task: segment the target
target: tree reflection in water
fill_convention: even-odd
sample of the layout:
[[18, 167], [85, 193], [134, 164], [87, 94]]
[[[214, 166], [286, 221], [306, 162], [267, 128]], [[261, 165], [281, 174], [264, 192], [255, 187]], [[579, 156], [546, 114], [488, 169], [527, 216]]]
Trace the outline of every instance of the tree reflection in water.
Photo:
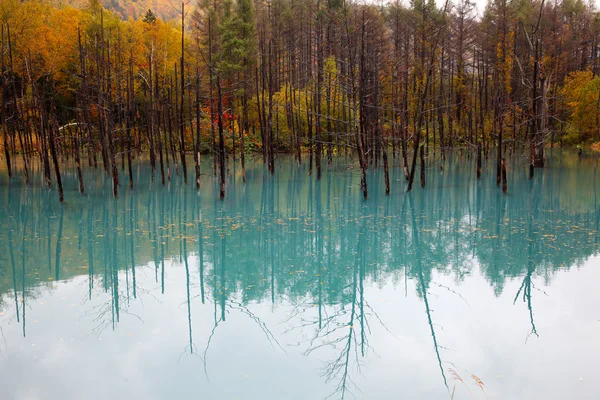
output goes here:
[[[332, 396], [342, 398], [358, 390], [353, 376], [362, 372], [367, 354], [382, 352], [369, 339], [374, 323], [382, 326], [393, 339], [395, 335], [370, 303], [365, 288], [391, 283], [407, 295], [410, 282], [422, 301], [443, 385], [450, 391], [447, 373], [451, 356], [436, 334], [440, 327], [434, 322], [431, 288], [438, 288], [468, 303], [460, 292], [460, 284], [476, 272], [484, 276], [497, 296], [502, 294], [506, 280], [522, 280], [513, 302], [522, 300], [527, 306], [531, 328], [527, 337], [544, 334], [536, 329], [533, 295], [540, 280], [550, 286], [554, 272], [576, 266], [599, 251], [600, 212], [597, 200], [597, 159], [582, 160], [583, 166], [572, 166], [573, 158], [559, 156], [556, 169], [548, 168], [529, 181], [524, 173], [512, 172], [509, 196], [496, 190], [493, 179], [472, 180], [473, 166], [465, 167], [465, 160], [448, 160], [444, 174], [429, 172], [427, 189], [405, 194], [392, 184], [392, 196], [385, 197], [381, 172], [370, 172], [370, 200], [364, 201], [355, 195], [358, 178], [341, 158], [320, 181], [307, 178], [306, 167], [291, 163], [273, 179], [258, 163], [247, 169], [248, 183], [244, 185], [233, 167], [229, 197], [220, 202], [213, 178], [205, 178], [200, 192], [174, 178], [168, 186], [138, 184], [135, 191], [122, 190], [118, 199], [113, 199], [109, 178], [92, 170], [86, 172], [88, 196], [61, 206], [49, 201], [45, 188], [8, 185], [0, 201], [4, 211], [0, 216], [0, 253], [7, 268], [0, 269], [0, 310], [12, 313], [26, 335], [26, 311], [35, 297], [53, 288], [53, 283], [87, 275], [87, 297], [82, 304], [103, 294], [105, 301], [86, 310], [96, 323], [91, 334], [98, 335], [107, 328], [116, 329], [125, 315], [142, 319], [129, 308], [149, 296], [158, 301], [171, 290], [170, 271], [180, 266], [185, 270], [186, 344], [183, 352], [202, 358], [208, 378], [212, 343], [230, 314], [242, 315], [258, 327], [272, 347], [282, 352], [299, 347], [305, 356], [325, 357], [321, 376], [333, 386]], [[255, 308], [269, 303], [272, 311], [288, 306], [287, 316], [276, 323], [265, 321]], [[193, 321], [194, 307], [212, 307], [213, 321]], [[202, 340], [202, 350], [196, 349], [195, 327], [209, 327], [211, 333]], [[65, 171], [65, 187], [76, 191], [76, 176]], [[138, 180], [150, 180], [147, 165], [137, 165]], [[456, 286], [438, 283], [435, 276], [452, 276]], [[402, 182], [402, 170], [392, 168], [392, 182]], [[158, 294], [146, 276], [150, 269], [159, 288]], [[571, 190], [572, 182], [577, 182], [577, 190]]]

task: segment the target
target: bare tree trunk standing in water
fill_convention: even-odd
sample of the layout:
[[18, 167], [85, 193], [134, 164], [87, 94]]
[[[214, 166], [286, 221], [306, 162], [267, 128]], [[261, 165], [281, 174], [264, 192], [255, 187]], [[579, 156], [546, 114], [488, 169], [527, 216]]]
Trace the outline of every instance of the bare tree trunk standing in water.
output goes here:
[[[355, 89], [356, 82], [354, 68], [350, 67], [351, 78], [352, 100], [354, 111], [354, 119], [353, 128], [355, 132], [355, 139], [361, 172], [361, 187], [363, 192], [363, 196], [366, 200], [368, 197], [368, 192], [366, 178], [366, 161], [361, 137], [362, 129], [362, 115], [360, 115], [360, 125], [356, 123], [357, 106], [359, 108], [358, 113], [362, 113], [362, 96], [360, 96], [360, 105], [357, 104], [356, 97], [356, 87]], [[354, 59], [350, 45], [350, 32], [348, 24], [347, 8], [345, 11], [346, 32], [348, 44], [348, 52], [350, 61]], [[365, 16], [363, 10], [362, 21], [361, 62], [361, 67], [364, 63], [364, 44], [365, 22]], [[362, 67], [360, 73], [362, 74]]]
[[479, 179], [481, 178], [482, 170], [482, 147], [481, 143], [478, 143], [477, 146], [477, 179]]
[[180, 112], [180, 155], [184, 179], [184, 183], [187, 184], [187, 167], [185, 157], [185, 151], [184, 128], [185, 127], [184, 120], [184, 105], [185, 83], [184, 61], [185, 61], [185, 13], [185, 3], [182, 1], [181, 18], [181, 47], [180, 70], [181, 75]]
[[199, 189], [200, 187], [200, 162], [201, 134], [201, 124], [200, 101], [200, 75], [198, 65], [196, 68], [196, 84], [195, 93], [196, 97], [195, 102], [196, 124], [196, 140], [194, 152], [195, 169], [196, 177], [196, 188]]
[[[8, 174], [10, 179], [12, 176], [12, 168], [7, 138], [12, 130], [13, 132], [11, 140], [13, 142], [13, 152], [14, 150], [14, 143], [15, 137], [18, 136], [20, 142], [25, 180], [27, 185], [29, 182], [29, 173], [26, 152], [22, 138], [22, 134], [24, 130], [23, 125], [26, 125], [25, 121], [21, 119], [25, 114], [20, 112], [17, 97], [16, 76], [13, 69], [13, 51], [9, 24], [7, 24], [7, 31], [9, 51], [10, 71], [10, 82], [12, 87], [14, 108], [14, 118], [16, 119], [16, 136], [13, 129], [6, 129], [6, 110], [0, 111], [1, 116], [0, 121], [3, 123], [5, 152], [6, 157]], [[2, 82], [3, 90], [2, 89], [3, 101], [1, 107], [3, 107], [5, 103], [5, 85], [7, 86], [9, 82]], [[4, 56], [2, 53], [2, 70], [0, 70], [1, 75], [4, 71]], [[2, 47], [4, 43], [3, 27], [2, 30]], [[3, 54], [3, 46], [0, 50]], [[21, 84], [21, 90], [23, 90], [23, 84]]]
[[495, 119], [497, 122], [498, 133], [497, 148], [497, 177], [496, 182], [499, 186], [501, 182], [502, 164], [502, 144], [503, 124], [502, 117], [503, 113], [502, 108], [503, 101], [497, 100], [499, 104], [496, 105], [497, 116]]
[[5, 89], [8, 85], [3, 76], [5, 71], [4, 56], [4, 24], [1, 24], [0, 27], [1, 32], [0, 51], [1, 64], [0, 67], [0, 77], [3, 77], [0, 80], [1, 87], [2, 103], [0, 106], [0, 122], [2, 123], [3, 131], [3, 141], [4, 149], [6, 160], [8, 177], [12, 179], [12, 174], [10, 154], [8, 139], [9, 134], [6, 122], [5, 110], [6, 108], [6, 100], [7, 94]]
[[[55, 138], [54, 134], [55, 130], [58, 126], [58, 122], [54, 119], [53, 123], [50, 124], [49, 129], [49, 142], [51, 155], [54, 167], [55, 175], [56, 178], [60, 202], [64, 204], [64, 195], [62, 181], [58, 159], [55, 144]], [[54, 82], [51, 82], [52, 87], [51, 96], [51, 112], [55, 112], [54, 95]]]
[[504, 158], [503, 158], [501, 163], [502, 171], [502, 189], [504, 193], [507, 193], [507, 181], [506, 162]]
[[315, 126], [316, 148], [315, 160], [317, 172], [317, 180], [321, 180], [321, 174], [322, 144], [321, 107], [321, 93], [323, 82], [323, 70], [322, 31], [322, 13], [320, 0], [317, 0], [316, 37], [317, 77], [316, 87], [314, 92], [315, 100]]
[[[423, 118], [424, 118], [426, 102], [432, 77], [435, 60], [436, 51], [441, 36], [444, 29], [443, 26], [438, 29], [437, 36], [431, 49], [431, 55], [426, 73], [423, 91], [420, 95], [416, 128], [414, 134], [416, 137], [416, 142], [414, 143], [413, 156], [408, 183], [407, 192], [411, 191], [413, 186], [417, 160], [419, 149], [421, 145], [421, 129], [423, 125]], [[425, 182], [424, 173], [424, 161], [422, 157], [422, 163], [421, 165], [422, 169], [422, 186]], [[442, 11], [442, 15], [445, 16], [449, 4], [449, 0], [447, 0]]]
[[248, 90], [246, 82], [248, 78], [247, 74], [244, 72], [244, 85], [242, 101], [243, 113], [242, 122], [242, 126], [240, 130], [240, 156], [241, 160], [242, 174], [243, 181], [245, 184], [246, 180], [245, 154], [245, 134], [248, 129], [248, 103], [247, 92]]
[[34, 94], [34, 98], [38, 108], [39, 120], [39, 125], [38, 138], [41, 142], [41, 150], [42, 154], [40, 155], [41, 159], [45, 184], [49, 187], [51, 186], [51, 178], [50, 165], [48, 151], [48, 142], [46, 133], [48, 126], [43, 98], [38, 87], [35, 83], [32, 83], [32, 91]]
[[133, 189], [132, 162], [132, 158], [131, 154], [132, 150], [132, 138], [131, 134], [134, 116], [134, 94], [133, 62], [133, 52], [130, 53], [129, 68], [127, 98], [128, 103], [127, 118], [126, 126], [127, 132], [127, 149], [128, 169], [129, 183], [130, 189]]
[[74, 148], [76, 165], [79, 187], [80, 194], [85, 194], [84, 185], [81, 167], [80, 152], [79, 136], [81, 131], [79, 125], [76, 125], [74, 140], [75, 150]]
[[388, 149], [389, 145], [387, 139], [384, 139], [383, 144], [383, 157], [384, 171], [385, 191], [386, 195], [390, 195], [390, 181], [389, 176], [388, 155]]
[[220, 181], [220, 197], [222, 200], [225, 196], [225, 187], [226, 183], [225, 166], [225, 154], [223, 124], [223, 113], [222, 90], [221, 86], [220, 77], [217, 73], [216, 82], [217, 87], [218, 107], [218, 123], [219, 145], [219, 159]]
[[424, 145], [420, 147], [420, 177], [421, 187], [424, 188], [426, 183], [425, 169], [426, 167], [425, 162]]

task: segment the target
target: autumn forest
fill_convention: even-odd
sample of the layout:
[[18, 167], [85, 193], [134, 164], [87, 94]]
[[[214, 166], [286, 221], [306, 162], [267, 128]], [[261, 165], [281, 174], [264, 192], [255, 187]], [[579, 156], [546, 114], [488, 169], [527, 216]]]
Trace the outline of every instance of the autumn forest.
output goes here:
[[[200, 188], [203, 173], [218, 178], [221, 199], [226, 196], [229, 164], [238, 163], [244, 180], [247, 157], [262, 158], [268, 171], [275, 174], [277, 154], [289, 153], [317, 179], [335, 156], [348, 155], [361, 175], [361, 196], [368, 197], [367, 169], [382, 168], [386, 193], [390, 192], [389, 168], [400, 167], [407, 182], [401, 189], [410, 191], [415, 183], [425, 186], [425, 170], [435, 158], [442, 170], [448, 153], [460, 150], [477, 160], [476, 179], [481, 178], [482, 160], [491, 160], [497, 184], [506, 191], [506, 169], [512, 155], [526, 158], [530, 177], [544, 165], [548, 147], [599, 147], [600, 138], [600, 12], [581, 0], [490, 0], [480, 17], [473, 2], [466, 0], [438, 4], [430, 0], [376, 4], [336, 0], [202, 0], [169, 5], [161, 11], [129, 12], [121, 6], [105, 8], [96, 0], [72, 6], [46, 1], [3, 0], [0, 4], [1, 60], [0, 146], [9, 178], [18, 164], [26, 184], [31, 184], [31, 165], [40, 165], [42, 184], [55, 187], [61, 203], [64, 199], [60, 169], [67, 164], [76, 167], [80, 193], [86, 193], [81, 168], [96, 168], [111, 177], [114, 196], [134, 185], [132, 160], [149, 159], [153, 181], [164, 184], [176, 174]], [[201, 170], [200, 157], [211, 157], [211, 170]]]

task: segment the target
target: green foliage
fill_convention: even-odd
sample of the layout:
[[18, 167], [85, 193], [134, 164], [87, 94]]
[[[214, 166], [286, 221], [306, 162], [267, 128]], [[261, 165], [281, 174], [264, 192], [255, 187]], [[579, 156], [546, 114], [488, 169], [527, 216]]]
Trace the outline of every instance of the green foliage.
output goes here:
[[252, 4], [250, 0], [238, 0], [234, 5], [232, 0], [226, 0], [222, 3], [223, 11], [222, 20], [219, 26], [219, 32], [221, 40], [221, 51], [219, 55], [219, 68], [221, 72], [227, 76], [231, 76], [249, 66], [252, 54], [256, 49], [254, 34], [254, 16]]
[[155, 15], [150, 8], [148, 10], [144, 16], [143, 21], [144, 22], [153, 25], [156, 23], [156, 19], [157, 19]]

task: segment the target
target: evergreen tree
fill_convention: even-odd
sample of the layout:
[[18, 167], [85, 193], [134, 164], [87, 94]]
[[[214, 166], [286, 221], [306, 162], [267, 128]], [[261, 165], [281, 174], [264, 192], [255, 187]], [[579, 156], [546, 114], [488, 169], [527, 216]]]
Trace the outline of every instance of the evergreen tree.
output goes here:
[[151, 9], [148, 9], [143, 18], [143, 22], [153, 25], [155, 24], [157, 19], [155, 15]]

